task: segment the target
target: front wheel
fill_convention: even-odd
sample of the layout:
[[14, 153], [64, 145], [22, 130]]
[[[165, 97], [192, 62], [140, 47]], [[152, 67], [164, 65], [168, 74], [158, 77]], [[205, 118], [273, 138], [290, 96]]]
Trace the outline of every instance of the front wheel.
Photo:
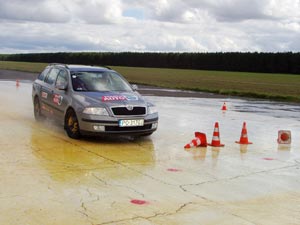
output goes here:
[[79, 139], [80, 137], [80, 132], [78, 120], [75, 111], [71, 109], [69, 109], [66, 114], [65, 119], [65, 129], [67, 133], [67, 135], [71, 138], [75, 139]]

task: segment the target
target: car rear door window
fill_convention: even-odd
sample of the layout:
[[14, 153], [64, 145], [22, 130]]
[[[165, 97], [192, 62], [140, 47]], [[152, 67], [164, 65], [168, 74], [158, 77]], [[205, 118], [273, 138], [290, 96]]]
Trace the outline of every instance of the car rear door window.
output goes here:
[[50, 67], [47, 67], [40, 75], [39, 73], [38, 79], [42, 81], [43, 81], [46, 76], [48, 73], [50, 69]]
[[57, 77], [60, 70], [56, 68], [52, 68], [45, 80], [45, 82], [51, 85], [55, 82]]

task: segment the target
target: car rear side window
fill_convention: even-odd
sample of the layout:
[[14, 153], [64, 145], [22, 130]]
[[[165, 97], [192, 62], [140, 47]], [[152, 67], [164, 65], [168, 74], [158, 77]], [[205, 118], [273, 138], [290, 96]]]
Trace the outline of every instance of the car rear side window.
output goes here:
[[60, 70], [56, 68], [52, 68], [50, 72], [49, 71], [47, 78], [46, 76], [45, 82], [51, 85], [55, 82], [58, 74]]
[[47, 67], [46, 70], [45, 68], [43, 72], [39, 74], [38, 79], [42, 81], [44, 80], [44, 79], [48, 73], [50, 69], [50, 67]]

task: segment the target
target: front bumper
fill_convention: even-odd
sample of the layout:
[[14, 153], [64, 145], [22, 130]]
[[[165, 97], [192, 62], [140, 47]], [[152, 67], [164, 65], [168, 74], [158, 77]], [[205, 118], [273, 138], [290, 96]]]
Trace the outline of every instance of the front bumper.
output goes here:
[[[157, 130], [158, 124], [158, 114], [154, 114], [148, 115], [144, 117], [108, 117], [100, 116], [86, 115], [82, 114], [79, 119], [80, 130], [82, 134], [116, 134], [123, 135], [121, 134], [127, 135], [125, 134], [134, 135], [143, 135], [150, 134]], [[119, 126], [119, 120], [123, 120], [125, 119], [133, 120], [136, 119], [144, 119], [144, 126], [122, 127]]]

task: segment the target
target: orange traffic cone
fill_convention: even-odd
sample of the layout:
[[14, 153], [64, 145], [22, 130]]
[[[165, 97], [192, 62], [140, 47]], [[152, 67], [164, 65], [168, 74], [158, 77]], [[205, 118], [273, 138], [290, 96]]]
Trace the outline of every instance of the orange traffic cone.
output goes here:
[[190, 142], [190, 143], [185, 145], [184, 148], [189, 148], [196, 147], [200, 146], [198, 147], [206, 147], [207, 145], [206, 134], [198, 132], [195, 132], [195, 137], [197, 137]]
[[207, 147], [207, 141], [206, 134], [204, 133], [199, 132], [195, 132], [195, 137], [200, 139], [201, 143], [199, 146], [202, 147]]
[[227, 108], [225, 101], [221, 109], [221, 110], [226, 111], [227, 109]]
[[211, 144], [207, 144], [210, 146], [217, 147], [223, 147], [224, 145], [225, 144], [221, 144], [220, 140], [219, 129], [219, 125], [217, 121], [215, 124], [213, 135], [213, 136]]
[[249, 143], [247, 134], [246, 121], [245, 123], [244, 121], [243, 126], [241, 133], [240, 141], [236, 141], [236, 143], [241, 144], [252, 144], [252, 142], [250, 142]]
[[16, 87], [19, 87], [20, 85], [18, 78], [16, 81]]
[[200, 145], [201, 145], [201, 140], [197, 137], [194, 139], [193, 139], [190, 143], [185, 145], [184, 147], [185, 149], [188, 148], [196, 147]]

